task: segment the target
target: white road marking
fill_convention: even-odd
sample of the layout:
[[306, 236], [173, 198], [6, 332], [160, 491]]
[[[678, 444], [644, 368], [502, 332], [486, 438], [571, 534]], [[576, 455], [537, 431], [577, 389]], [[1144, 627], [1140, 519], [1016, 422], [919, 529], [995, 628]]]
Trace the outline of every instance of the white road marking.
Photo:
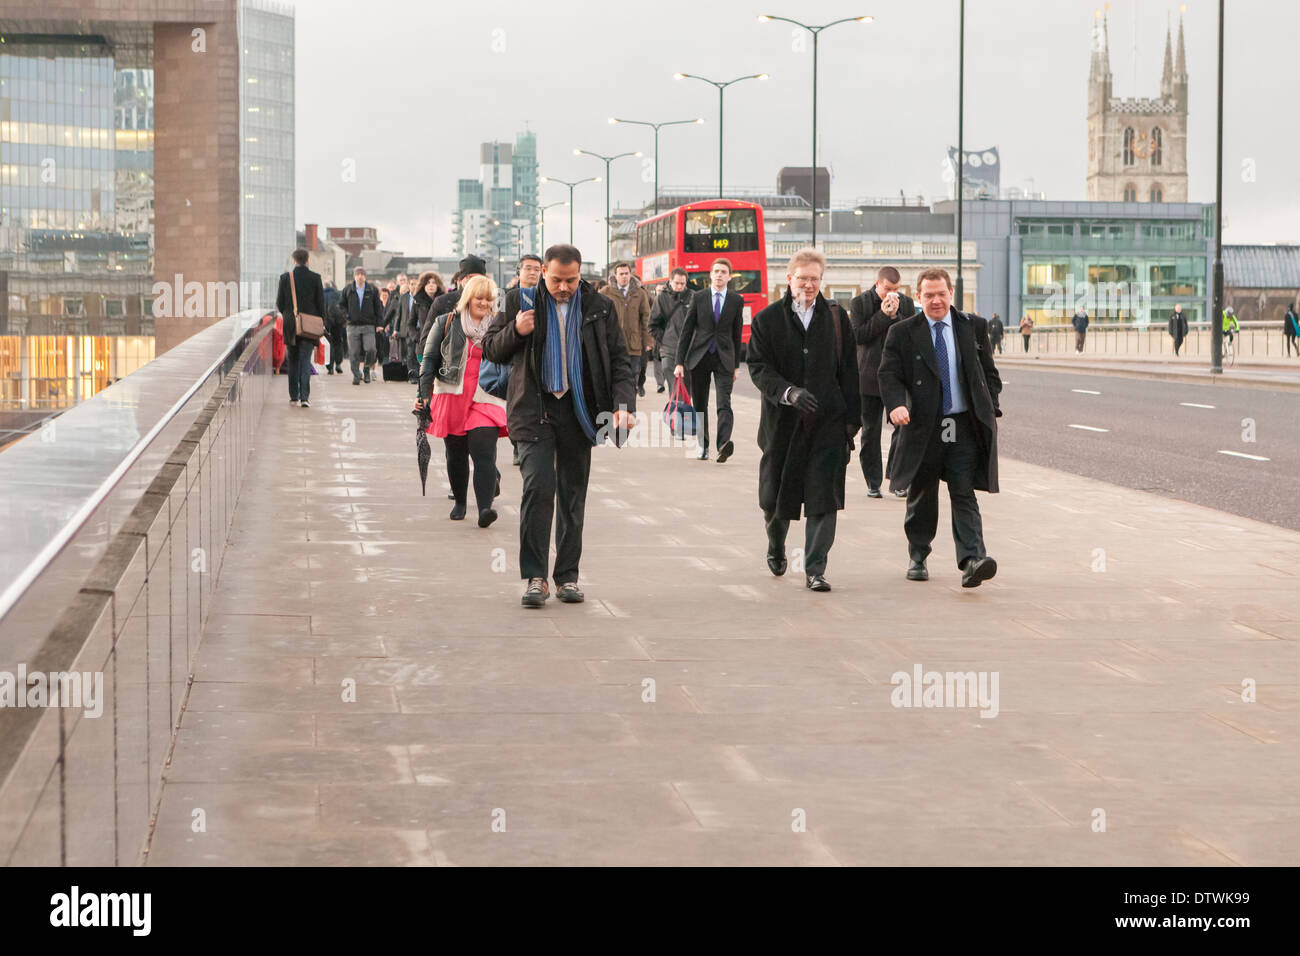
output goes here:
[[1259, 456], [1227, 450], [1219, 450], [1218, 453], [1241, 458], [1257, 461], [1270, 461], [1268, 457]]
[[1185, 407], [1189, 407], [1207, 409], [1215, 409], [1216, 406], [1208, 404], [1185, 402], [1181, 402], [1180, 405]]
[[1067, 427], [1095, 432], [1099, 432], [1104, 433], [1109, 432], [1109, 429], [1079, 424], [1071, 424]]
[[1072, 392], [1076, 393], [1094, 395], [1099, 395], [1102, 393], [1100, 391], [1081, 389], [1072, 389]]

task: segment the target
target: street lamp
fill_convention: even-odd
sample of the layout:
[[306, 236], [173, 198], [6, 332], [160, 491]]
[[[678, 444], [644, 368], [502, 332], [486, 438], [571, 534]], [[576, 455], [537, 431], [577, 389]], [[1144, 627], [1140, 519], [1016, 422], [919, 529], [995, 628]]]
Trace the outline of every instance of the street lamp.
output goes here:
[[1223, 88], [1224, 66], [1224, 1], [1219, 0], [1218, 11], [1217, 125], [1216, 158], [1215, 241], [1215, 257], [1213, 267], [1212, 311], [1210, 328], [1211, 362], [1211, 374], [1222, 374], [1222, 318], [1224, 294], [1224, 269], [1222, 253], [1223, 153]]
[[765, 73], [742, 76], [723, 82], [712, 80], [698, 75], [678, 72], [674, 74], [674, 79], [679, 80], [689, 78], [698, 80], [714, 86], [718, 89], [719, 99], [719, 157], [718, 188], [719, 198], [723, 198], [723, 93], [726, 88], [735, 83], [750, 79], [767, 80], [770, 76]]
[[654, 212], [657, 216], [659, 209], [659, 182], [658, 177], [659, 155], [659, 132], [661, 128], [666, 126], [690, 124], [697, 125], [705, 123], [702, 117], [693, 120], [671, 121], [656, 123], [645, 121], [630, 120], [611, 117], [608, 123], [613, 124], [640, 125], [651, 127], [654, 131], [654, 171], [655, 175], [654, 184]]
[[508, 229], [515, 230], [516, 258], [522, 255], [521, 240], [521, 231], [529, 227], [525, 224], [516, 224], [512, 222], [504, 223], [499, 220], [491, 220], [492, 224], [498, 226], [504, 225]]
[[579, 148], [574, 148], [574, 155], [587, 155], [605, 162], [606, 206], [606, 267], [608, 271], [610, 256], [610, 228], [609, 223], [611, 210], [610, 205], [610, 167], [613, 160], [632, 156], [639, 157], [643, 155], [640, 151], [628, 152], [608, 156]]
[[499, 289], [502, 283], [501, 260], [502, 250], [499, 244], [490, 240], [479, 238], [477, 242], [478, 245], [490, 245], [496, 250], [497, 256], [497, 285]]
[[845, 18], [818, 26], [806, 24], [789, 18], [767, 15], [759, 15], [758, 22], [781, 21], [809, 31], [813, 37], [813, 88], [812, 111], [812, 151], [811, 184], [812, 198], [811, 205], [813, 210], [812, 223], [812, 245], [816, 247], [817, 225], [817, 106], [818, 50], [818, 39], [821, 32], [834, 26], [847, 22], [870, 23], [875, 19], [871, 16]]
[[574, 188], [578, 185], [588, 182], [597, 182], [601, 181], [601, 177], [597, 176], [571, 182], [544, 176], [539, 178], [539, 182], [544, 183], [553, 182], [568, 187], [570, 199], [569, 200], [570, 211], [569, 220], [569, 243], [573, 244], [573, 198]]
[[565, 206], [570, 205], [569, 201], [559, 201], [544, 205], [540, 205], [520, 200], [515, 200], [514, 205], [520, 207], [526, 206], [538, 212], [541, 226], [541, 250], [545, 250], [546, 246], [545, 239], [545, 213], [547, 209], [556, 206]]

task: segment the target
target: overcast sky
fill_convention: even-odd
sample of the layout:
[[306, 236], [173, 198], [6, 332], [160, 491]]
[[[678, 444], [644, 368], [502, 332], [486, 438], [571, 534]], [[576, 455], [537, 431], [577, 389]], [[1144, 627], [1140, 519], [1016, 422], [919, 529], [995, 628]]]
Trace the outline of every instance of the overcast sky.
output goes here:
[[[870, 13], [874, 24], [842, 24], [823, 34], [819, 50], [819, 164], [832, 168], [832, 203], [870, 196], [942, 196], [945, 149], [956, 142], [958, 0], [760, 0], [659, 0], [623, 3], [411, 0], [296, 0], [297, 223], [376, 226], [383, 247], [414, 254], [448, 254], [457, 178], [477, 176], [478, 143], [510, 140], [527, 125], [537, 134], [541, 174], [572, 180], [603, 173], [604, 163], [571, 154], [575, 146], [608, 154], [653, 147], [649, 128], [608, 125], [609, 115], [656, 121], [703, 117], [707, 123], [662, 131], [660, 186], [717, 183], [717, 93], [705, 83], [671, 78], [677, 70], [719, 79], [767, 71], [770, 80], [739, 83], [726, 91], [725, 180], [730, 186], [774, 188], [781, 166], [807, 166], [811, 158], [811, 43], [799, 43], [789, 24], [756, 22], [761, 12], [817, 23]], [[1033, 187], [1054, 200], [1086, 199], [1087, 81], [1095, 3], [1087, 0], [967, 0], [965, 147], [1000, 147], [1003, 186]], [[1226, 33], [1224, 168], [1225, 242], [1300, 242], [1297, 170], [1300, 154], [1295, 37], [1300, 35], [1300, 3], [1230, 0]], [[1189, 94], [1189, 199], [1210, 202], [1214, 197], [1217, 3], [1201, 0], [1184, 4]], [[1114, 96], [1158, 96], [1167, 21], [1177, 25], [1179, 3], [1115, 0], [1109, 11]], [[603, 241], [604, 184], [579, 187], [575, 239], [593, 259]], [[633, 157], [613, 163], [612, 204], [636, 206], [653, 199], [649, 173]], [[548, 212], [548, 242], [566, 238], [566, 209]], [[542, 185], [544, 203], [568, 198], [564, 187]], [[343, 181], [346, 162], [355, 163], [355, 182]]]

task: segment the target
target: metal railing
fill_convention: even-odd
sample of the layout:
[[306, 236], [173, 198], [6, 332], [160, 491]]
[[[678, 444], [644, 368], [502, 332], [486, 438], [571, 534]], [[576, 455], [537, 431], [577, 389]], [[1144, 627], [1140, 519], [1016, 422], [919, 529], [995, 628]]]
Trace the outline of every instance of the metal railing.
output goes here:
[[[1164, 323], [1139, 326], [1127, 324], [1090, 322], [1085, 338], [1083, 354], [1113, 357], [1174, 357], [1174, 343]], [[1287, 356], [1286, 337], [1277, 322], [1250, 322], [1242, 324], [1236, 335], [1234, 345], [1238, 359], [1259, 362], [1267, 360], [1296, 361], [1295, 355]], [[1032, 332], [1028, 355], [1056, 355], [1075, 354], [1076, 335], [1072, 325], [1037, 325]], [[1201, 357], [1209, 361], [1211, 332], [1208, 322], [1193, 322], [1179, 352], [1179, 357]], [[1008, 325], [1003, 350], [1016, 355], [1025, 355], [1018, 328]]]
[[80, 675], [100, 686], [95, 710], [87, 699], [0, 708], [0, 862], [12, 865], [111, 865], [139, 863], [161, 792], [162, 771], [182, 709], [258, 421], [271, 388], [271, 326], [257, 309], [220, 321], [0, 453], [0, 484], [7, 490], [0, 511], [7, 533], [0, 545], [0, 672], [55, 676]]

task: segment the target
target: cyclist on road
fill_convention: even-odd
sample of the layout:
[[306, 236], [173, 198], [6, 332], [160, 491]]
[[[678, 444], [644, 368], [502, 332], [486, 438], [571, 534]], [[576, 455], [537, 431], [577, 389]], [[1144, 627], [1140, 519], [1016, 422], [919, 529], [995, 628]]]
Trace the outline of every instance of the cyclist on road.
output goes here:
[[1230, 306], [1225, 309], [1222, 318], [1222, 331], [1225, 338], [1230, 342], [1234, 340], [1236, 332], [1239, 331], [1239, 324], [1234, 312], [1234, 308]]

